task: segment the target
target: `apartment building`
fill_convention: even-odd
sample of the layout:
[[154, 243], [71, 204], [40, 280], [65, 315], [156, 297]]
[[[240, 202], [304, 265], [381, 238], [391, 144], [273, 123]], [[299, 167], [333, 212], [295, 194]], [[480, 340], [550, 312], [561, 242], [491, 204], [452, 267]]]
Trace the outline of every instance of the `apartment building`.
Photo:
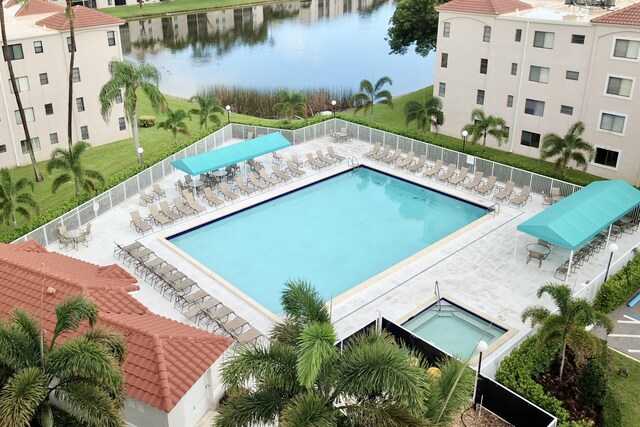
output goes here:
[[[564, 0], [532, 0], [527, 3], [517, 0], [454, 0], [437, 7], [439, 18], [434, 94], [443, 98], [445, 123], [440, 129], [442, 133], [459, 137], [463, 126], [469, 122], [473, 108], [481, 108], [488, 114], [503, 117], [509, 128], [509, 139], [499, 148], [532, 157], [539, 157], [543, 136], [552, 132], [563, 136], [574, 122], [582, 121], [586, 127], [582, 137], [596, 148], [595, 158], [588, 166], [587, 172], [609, 179], [623, 179], [636, 186], [640, 184], [640, 89], [635, 85], [640, 76], [640, 1], [631, 0], [608, 0], [586, 4], [565, 4]], [[497, 147], [496, 141], [488, 136], [487, 145]]]
[[[25, 7], [12, 0], [4, 3], [9, 50], [37, 161], [47, 160], [55, 147], [67, 148], [68, 85], [70, 45], [69, 24], [63, 7], [41, 0], [31, 0]], [[115, 105], [108, 123], [101, 116], [98, 95], [103, 84], [109, 80], [108, 63], [114, 59], [123, 59], [119, 30], [124, 21], [82, 6], [75, 6], [75, 18], [76, 52], [73, 73], [74, 84], [73, 117], [73, 141], [85, 140], [95, 146], [131, 137], [130, 125], [126, 121], [122, 102]], [[24, 132], [10, 80], [8, 68], [5, 61], [0, 68], [0, 95], [2, 99], [0, 110], [0, 167], [22, 166], [30, 163]]]

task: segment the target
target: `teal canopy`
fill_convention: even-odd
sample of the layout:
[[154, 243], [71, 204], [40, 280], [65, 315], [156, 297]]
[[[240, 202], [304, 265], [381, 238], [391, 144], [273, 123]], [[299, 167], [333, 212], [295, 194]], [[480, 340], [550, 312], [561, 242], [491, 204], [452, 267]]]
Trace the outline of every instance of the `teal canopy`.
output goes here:
[[204, 153], [171, 162], [174, 167], [190, 175], [195, 176], [269, 153], [290, 146], [290, 142], [279, 132], [275, 132], [259, 137], [227, 146]]
[[571, 250], [575, 250], [583, 246], [602, 230], [622, 217], [640, 204], [640, 191], [624, 181], [619, 180], [593, 182], [584, 188], [552, 205], [545, 210], [519, 225], [518, 230], [551, 243]]

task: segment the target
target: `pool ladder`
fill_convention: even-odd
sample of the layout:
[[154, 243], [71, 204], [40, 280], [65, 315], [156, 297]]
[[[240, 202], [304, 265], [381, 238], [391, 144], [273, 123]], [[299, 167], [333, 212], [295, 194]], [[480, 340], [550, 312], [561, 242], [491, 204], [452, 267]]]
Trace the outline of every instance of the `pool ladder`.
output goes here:
[[436, 294], [438, 309], [438, 313], [440, 312], [441, 308], [441, 298], [439, 284], [437, 280], [435, 281], [434, 294], [435, 296]]
[[356, 157], [354, 156], [353, 156], [349, 158], [348, 157], [347, 162], [348, 167], [349, 165], [352, 166], [352, 169], [355, 169], [359, 167], [360, 165]]

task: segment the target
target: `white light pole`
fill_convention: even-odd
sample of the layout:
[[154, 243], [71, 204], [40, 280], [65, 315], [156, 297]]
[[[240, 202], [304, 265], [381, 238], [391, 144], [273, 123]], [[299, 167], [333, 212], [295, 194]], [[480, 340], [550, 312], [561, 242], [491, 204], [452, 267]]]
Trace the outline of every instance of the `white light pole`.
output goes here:
[[466, 140], [467, 140], [468, 132], [465, 130], [463, 130], [461, 134], [462, 134], [463, 140], [463, 146], [462, 151], [465, 152]]
[[607, 266], [604, 280], [605, 282], [607, 281], [611, 263], [612, 262], [612, 258], [615, 252], [617, 252], [619, 249], [618, 245], [614, 243], [612, 243], [608, 246], [609, 252], [610, 250], [610, 255]]
[[335, 112], [337, 102], [336, 101], [334, 98], [331, 102], [333, 113], [333, 118], [335, 118], [335, 116], [336, 110]]
[[143, 155], [144, 149], [141, 147], [140, 146], [137, 150], [139, 162], [140, 162], [141, 166], [143, 166]]
[[231, 107], [230, 105], [226, 105], [225, 109], [227, 110], [228, 118], [228, 123], [230, 123], [230, 113]]
[[475, 408], [475, 404], [477, 392], [478, 381], [481, 369], [482, 360], [483, 352], [487, 350], [488, 346], [488, 345], [484, 340], [480, 340], [477, 345], [476, 349], [479, 353], [479, 360], [476, 374], [475, 381], [473, 397], [472, 401]]

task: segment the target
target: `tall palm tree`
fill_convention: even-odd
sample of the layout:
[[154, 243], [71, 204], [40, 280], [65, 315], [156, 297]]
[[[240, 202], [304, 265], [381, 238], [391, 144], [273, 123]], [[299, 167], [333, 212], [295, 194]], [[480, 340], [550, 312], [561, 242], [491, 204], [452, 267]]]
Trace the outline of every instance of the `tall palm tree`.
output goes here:
[[177, 137], [178, 133], [185, 135], [190, 135], [187, 124], [186, 125], [185, 121], [188, 117], [190, 121], [191, 119], [190, 115], [183, 110], [179, 109], [174, 111], [169, 108], [168, 107], [165, 113], [167, 119], [163, 122], [158, 123], [158, 128], [165, 129], [171, 131], [173, 135], [175, 144], [179, 143], [178, 142]]
[[73, 107], [73, 72], [75, 61], [76, 44], [75, 39], [75, 27], [74, 29], [75, 14], [72, 5], [72, 0], [66, 0], [66, 6], [65, 13], [69, 22], [70, 40], [70, 58], [69, 63], [68, 86], [68, 107], [67, 128], [68, 144], [69, 150], [71, 153], [73, 142], [72, 129]]
[[301, 92], [283, 91], [279, 91], [277, 95], [280, 100], [281, 101], [273, 106], [273, 107], [276, 112], [280, 112], [287, 117], [289, 121], [293, 120], [294, 115], [302, 116], [306, 118], [307, 116], [307, 98], [305, 94]]
[[273, 328], [270, 345], [261, 344], [240, 348], [236, 356], [223, 364], [222, 377], [231, 397], [221, 408], [215, 423], [216, 427], [236, 427], [277, 422], [283, 427], [319, 426], [375, 425], [380, 427], [425, 425], [424, 420], [430, 420], [433, 424], [443, 423], [469, 400], [472, 388], [472, 377], [464, 364], [454, 360], [441, 366], [442, 376], [439, 381], [430, 376], [413, 353], [397, 344], [390, 336], [373, 331], [357, 335], [341, 351], [335, 346], [337, 337], [327, 309], [318, 293], [307, 282], [287, 282], [282, 298], [285, 318]]
[[599, 348], [599, 339], [584, 328], [591, 325], [605, 328], [609, 334], [613, 329], [613, 324], [611, 320], [606, 314], [595, 309], [593, 305], [585, 299], [573, 298], [570, 288], [563, 284], [548, 283], [540, 287], [537, 292], [538, 299], [545, 294], [549, 295], [558, 309], [554, 314], [544, 306], [536, 305], [525, 308], [521, 315], [522, 321], [531, 320], [532, 326], [541, 325], [537, 334], [540, 345], [544, 345], [553, 341], [560, 342], [560, 366], [559, 377], [562, 381], [567, 346], [576, 351], [582, 348], [590, 348], [595, 349]]
[[[126, 425], [120, 411], [125, 401], [123, 373], [121, 366], [126, 356], [126, 343], [123, 336], [108, 330], [93, 329], [98, 313], [95, 304], [80, 295], [63, 300], [55, 308], [57, 320], [53, 331], [44, 332], [43, 326], [31, 315], [19, 309], [15, 309], [10, 318], [0, 323], [0, 357], [2, 368], [0, 399], [0, 416], [5, 426], [15, 427], [39, 424], [43, 427], [52, 427], [54, 423], [52, 408], [52, 397], [60, 403], [59, 408], [84, 425], [118, 427]], [[78, 329], [86, 320], [89, 324], [89, 329], [81, 334]], [[67, 337], [61, 344], [59, 339], [63, 334]]]
[[105, 122], [109, 119], [113, 105], [121, 95], [121, 89], [124, 89], [124, 107], [126, 118], [132, 125], [135, 149], [139, 163], [142, 163], [142, 157], [138, 151], [139, 143], [137, 116], [137, 104], [138, 90], [142, 90], [150, 100], [151, 106], [156, 110], [166, 110], [166, 101], [158, 88], [161, 73], [152, 65], [144, 63], [138, 65], [128, 60], [114, 60], [109, 63], [110, 80], [101, 88], [99, 95], [99, 101], [101, 105], [101, 113]]
[[435, 96], [431, 96], [425, 100], [424, 104], [414, 100], [407, 102], [404, 107], [405, 123], [407, 125], [413, 121], [415, 121], [421, 133], [425, 133], [428, 127], [432, 125], [437, 129], [444, 123], [444, 115], [442, 111], [442, 102], [440, 98]]
[[564, 172], [570, 161], [574, 161], [578, 167], [581, 167], [586, 170], [589, 162], [592, 161], [595, 155], [595, 148], [590, 144], [582, 139], [581, 136], [584, 131], [584, 126], [583, 122], [579, 121], [570, 126], [566, 134], [562, 137], [554, 133], [549, 133], [544, 135], [540, 156], [544, 160], [555, 157], [558, 157], [554, 164], [553, 172], [555, 173], [557, 169]]
[[[37, 164], [31, 141], [31, 138], [20, 94], [12, 64], [6, 31], [6, 27], [4, 11], [4, 5], [0, 9], [0, 29], [2, 38], [4, 58], [9, 71], [10, 81], [20, 116], [25, 137], [26, 144], [33, 170], [36, 182], [41, 182], [45, 180]], [[18, 2], [22, 4], [26, 4], [27, 0], [19, 0]]]
[[393, 109], [393, 98], [389, 90], [381, 90], [387, 84], [392, 85], [392, 81], [390, 77], [386, 76], [382, 76], [374, 85], [369, 80], [363, 79], [360, 83], [359, 92], [352, 96], [350, 103], [355, 104], [354, 115], [363, 110], [365, 117], [370, 110], [371, 112], [371, 120], [373, 120], [373, 108], [374, 104], [384, 104]]
[[208, 128], [208, 121], [210, 120], [218, 127], [222, 126], [222, 121], [221, 117], [217, 115], [217, 113], [224, 114], [225, 110], [221, 105], [220, 101], [216, 96], [207, 97], [200, 95], [195, 95], [188, 100], [197, 103], [199, 108], [194, 108], [190, 110], [190, 113], [199, 115], [200, 125], [201, 129], [205, 129]]
[[482, 109], [476, 107], [471, 114], [471, 122], [463, 127], [463, 131], [467, 131], [470, 136], [470, 141], [475, 144], [479, 140], [482, 138], [483, 146], [486, 146], [486, 139], [488, 135], [493, 136], [496, 140], [499, 147], [508, 137], [508, 133], [506, 123], [503, 118], [491, 115], [486, 115]]
[[55, 170], [59, 169], [63, 171], [62, 175], [57, 176], [52, 183], [52, 192], [55, 193], [61, 185], [69, 182], [73, 182], [75, 186], [75, 196], [80, 195], [82, 190], [90, 194], [94, 193], [97, 188], [96, 181], [102, 185], [104, 182], [104, 178], [98, 171], [85, 169], [83, 163], [82, 157], [84, 153], [91, 145], [85, 141], [78, 141], [69, 151], [61, 148], [57, 148], [52, 152], [51, 157], [47, 165], [47, 169], [50, 174]]
[[37, 204], [30, 193], [24, 191], [30, 189], [32, 193], [34, 190], [34, 185], [33, 181], [27, 178], [22, 178], [14, 183], [11, 171], [7, 167], [0, 169], [0, 220], [4, 221], [8, 224], [11, 223], [14, 228], [18, 226], [16, 214], [20, 214], [29, 222], [31, 218], [30, 209], [39, 214], [39, 208]]

